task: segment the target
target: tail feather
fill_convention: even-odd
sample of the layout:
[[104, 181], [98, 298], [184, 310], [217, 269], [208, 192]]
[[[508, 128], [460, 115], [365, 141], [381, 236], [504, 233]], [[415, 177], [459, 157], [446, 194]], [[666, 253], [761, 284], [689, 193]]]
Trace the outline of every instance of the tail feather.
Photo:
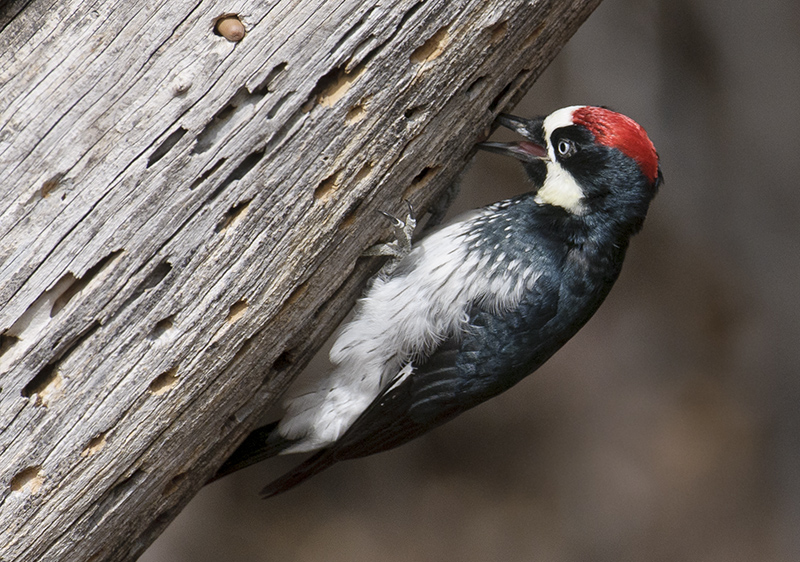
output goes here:
[[278, 421], [257, 429], [252, 432], [222, 465], [217, 472], [207, 483], [209, 483], [242, 469], [277, 455], [292, 444], [293, 440], [286, 439], [279, 435], [276, 430]]
[[260, 496], [265, 499], [286, 491], [334, 464], [337, 460], [330, 450], [323, 450], [318, 452], [282, 476], [272, 482], [261, 490]]

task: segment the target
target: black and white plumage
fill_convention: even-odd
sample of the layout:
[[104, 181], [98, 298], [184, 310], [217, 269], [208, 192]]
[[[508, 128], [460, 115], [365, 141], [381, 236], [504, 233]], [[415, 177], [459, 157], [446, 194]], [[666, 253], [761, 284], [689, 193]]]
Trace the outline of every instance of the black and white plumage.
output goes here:
[[481, 148], [519, 158], [535, 188], [532, 192], [473, 211], [421, 239], [387, 272], [377, 275], [357, 306], [354, 317], [342, 330], [329, 355], [335, 368], [310, 388], [290, 389], [282, 421], [252, 433], [220, 470], [218, 477], [278, 453], [318, 451], [312, 457], [261, 491], [265, 497], [280, 493], [340, 460], [364, 456], [400, 445], [511, 387], [540, 366], [583, 326], [604, 300], [619, 273], [630, 237], [639, 230], [662, 177], [656, 151], [643, 129], [629, 118], [604, 108], [577, 105], [559, 110], [546, 117], [530, 120], [502, 115], [498, 122], [526, 137], [517, 143], [481, 143]]

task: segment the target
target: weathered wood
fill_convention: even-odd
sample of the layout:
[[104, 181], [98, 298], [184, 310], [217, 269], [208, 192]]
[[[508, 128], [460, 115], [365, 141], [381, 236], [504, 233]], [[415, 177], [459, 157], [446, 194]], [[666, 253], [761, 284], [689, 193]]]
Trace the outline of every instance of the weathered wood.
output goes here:
[[[387, 233], [388, 222], [377, 210], [403, 212], [402, 198], [424, 211], [460, 171], [493, 116], [520, 97], [599, 0], [418, 0], [389, 2], [341, 0], [87, 2], [36, 0], [7, 4], [0, 14], [0, 329], [0, 559], [5, 560], [122, 560], [134, 558], [152, 541], [253, 426], [261, 412], [300, 369], [341, 318], [379, 261], [358, 256]], [[233, 43], [213, 31], [216, 17], [236, 12], [248, 33]]]

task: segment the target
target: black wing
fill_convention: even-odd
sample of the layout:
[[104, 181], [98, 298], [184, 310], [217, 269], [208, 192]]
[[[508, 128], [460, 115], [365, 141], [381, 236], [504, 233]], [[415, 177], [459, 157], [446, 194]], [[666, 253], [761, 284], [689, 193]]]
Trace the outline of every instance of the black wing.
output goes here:
[[268, 497], [289, 489], [338, 461], [365, 456], [396, 447], [452, 419], [461, 413], [509, 388], [544, 363], [564, 342], [554, 334], [551, 324], [558, 312], [559, 286], [550, 279], [540, 276], [533, 291], [529, 292], [514, 311], [494, 313], [475, 305], [471, 311], [468, 330], [444, 342], [405, 379], [387, 386], [339, 440], [326, 449], [317, 453], [300, 465], [262, 490], [262, 496]]

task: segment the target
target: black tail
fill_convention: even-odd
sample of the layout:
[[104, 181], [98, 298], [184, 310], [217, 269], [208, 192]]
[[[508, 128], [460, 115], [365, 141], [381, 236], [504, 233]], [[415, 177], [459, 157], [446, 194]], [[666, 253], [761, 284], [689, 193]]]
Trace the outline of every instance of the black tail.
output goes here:
[[265, 499], [286, 491], [334, 464], [337, 460], [330, 450], [322, 450], [310, 457], [287, 473], [272, 482], [262, 489], [260, 493], [261, 497]]
[[275, 422], [254, 430], [230, 456], [211, 479], [206, 483], [209, 483], [242, 469], [277, 455], [294, 442], [281, 437], [275, 430], [279, 422]]

